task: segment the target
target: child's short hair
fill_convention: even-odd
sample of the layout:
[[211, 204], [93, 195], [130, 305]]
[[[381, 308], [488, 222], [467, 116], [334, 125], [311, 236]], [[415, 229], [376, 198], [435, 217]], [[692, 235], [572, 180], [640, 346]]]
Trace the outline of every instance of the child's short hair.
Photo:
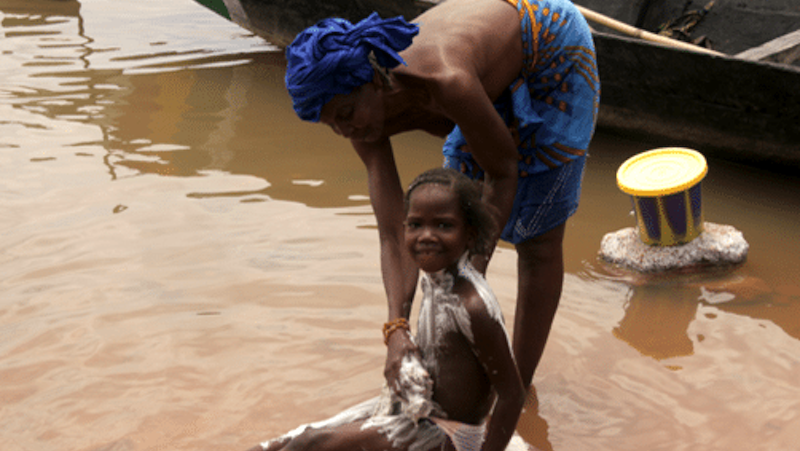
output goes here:
[[494, 245], [493, 240], [497, 226], [490, 206], [483, 201], [481, 188], [479, 183], [469, 178], [465, 175], [451, 168], [440, 167], [428, 170], [416, 177], [410, 185], [405, 195], [405, 215], [408, 214], [410, 197], [414, 190], [423, 185], [430, 184], [438, 184], [452, 189], [458, 197], [460, 205], [466, 224], [475, 231], [475, 241], [469, 252], [473, 255], [489, 255]]

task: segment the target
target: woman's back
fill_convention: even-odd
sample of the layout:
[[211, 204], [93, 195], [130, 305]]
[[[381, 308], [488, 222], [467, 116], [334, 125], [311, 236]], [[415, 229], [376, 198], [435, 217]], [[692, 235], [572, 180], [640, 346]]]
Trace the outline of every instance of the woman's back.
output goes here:
[[413, 45], [401, 53], [407, 64], [394, 69], [400, 73], [408, 73], [426, 79], [436, 79], [455, 71], [466, 71], [477, 76], [490, 98], [494, 99], [518, 77], [522, 62], [522, 42], [517, 11], [504, 0], [461, 0], [453, 2], [443, 2], [413, 20], [420, 25], [420, 33], [414, 40]]

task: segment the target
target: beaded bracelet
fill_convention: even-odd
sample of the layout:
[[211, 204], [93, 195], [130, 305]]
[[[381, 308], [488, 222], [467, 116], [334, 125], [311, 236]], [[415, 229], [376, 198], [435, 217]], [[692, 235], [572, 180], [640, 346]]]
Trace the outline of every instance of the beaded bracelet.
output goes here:
[[383, 325], [383, 329], [384, 341], [387, 346], [392, 333], [399, 329], [405, 329], [406, 331], [410, 331], [410, 327], [407, 319], [401, 317], [388, 322]]

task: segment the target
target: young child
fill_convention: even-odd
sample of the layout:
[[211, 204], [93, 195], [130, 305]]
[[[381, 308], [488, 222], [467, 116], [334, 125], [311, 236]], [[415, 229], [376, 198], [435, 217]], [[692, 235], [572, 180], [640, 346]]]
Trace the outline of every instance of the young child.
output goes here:
[[[525, 392], [512, 352], [499, 305], [483, 276], [470, 263], [470, 258], [490, 252], [496, 225], [489, 207], [481, 200], [481, 190], [477, 183], [453, 169], [437, 168], [424, 173], [415, 179], [405, 195], [405, 244], [410, 255], [424, 273], [421, 282], [423, 294], [416, 338], [419, 354], [405, 357], [397, 387], [385, 388], [380, 396], [351, 408], [328, 420], [303, 426], [277, 439], [262, 443], [256, 450], [279, 451], [367, 450], [372, 451], [409, 450], [499, 451], [505, 449], [515, 429], [517, 416], [524, 402]], [[398, 329], [408, 329], [408, 322], [402, 318], [384, 325], [385, 340]]]

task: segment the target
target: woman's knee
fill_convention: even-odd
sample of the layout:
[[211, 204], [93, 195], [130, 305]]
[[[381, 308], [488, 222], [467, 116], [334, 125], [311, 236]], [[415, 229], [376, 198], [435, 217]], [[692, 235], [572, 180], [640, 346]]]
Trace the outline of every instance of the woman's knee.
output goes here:
[[521, 270], [527, 267], [533, 267], [543, 263], [547, 264], [559, 261], [563, 258], [563, 242], [565, 227], [565, 223], [539, 236], [532, 238], [521, 243], [516, 246]]

